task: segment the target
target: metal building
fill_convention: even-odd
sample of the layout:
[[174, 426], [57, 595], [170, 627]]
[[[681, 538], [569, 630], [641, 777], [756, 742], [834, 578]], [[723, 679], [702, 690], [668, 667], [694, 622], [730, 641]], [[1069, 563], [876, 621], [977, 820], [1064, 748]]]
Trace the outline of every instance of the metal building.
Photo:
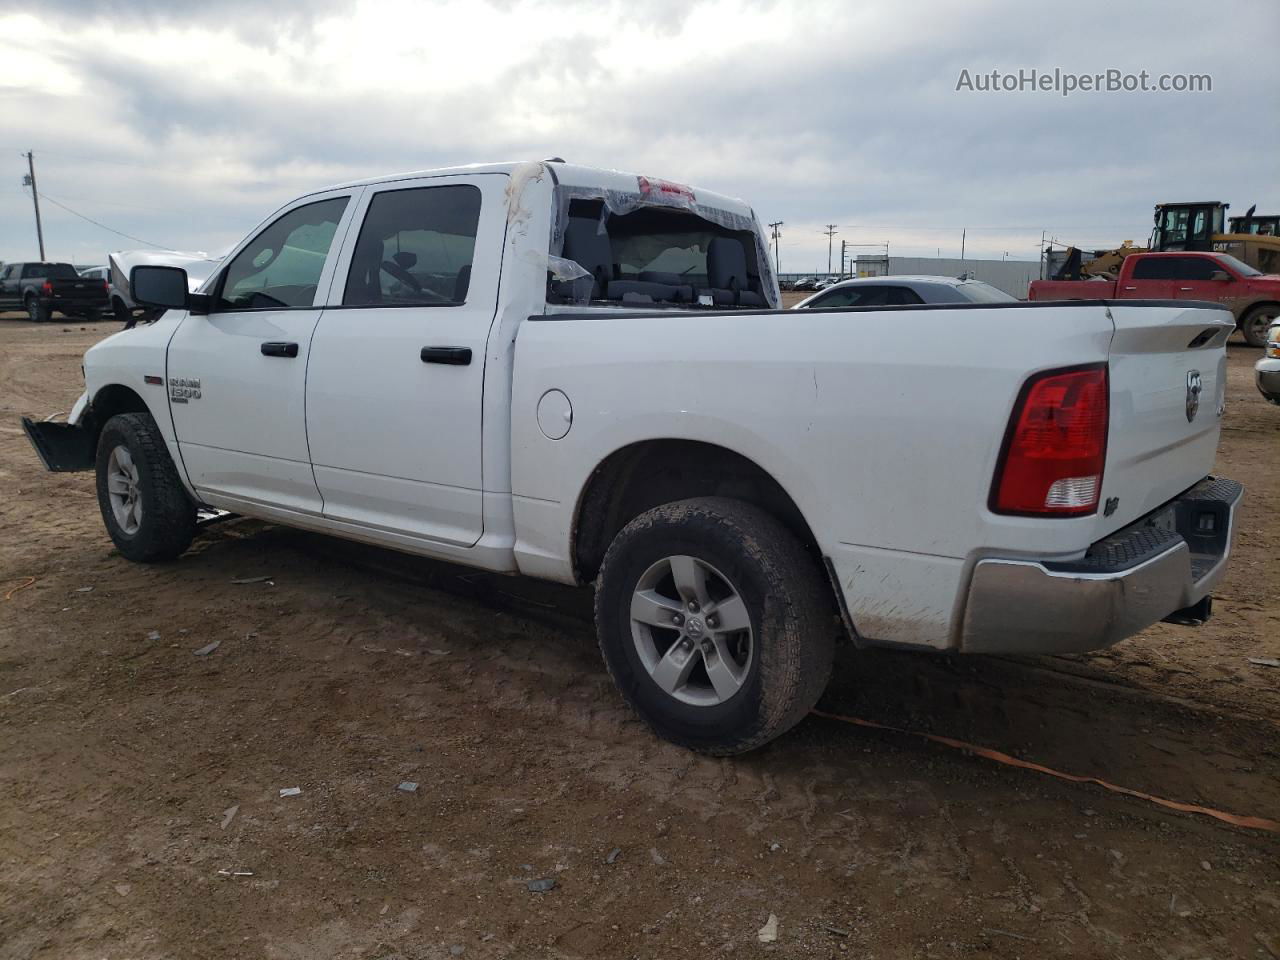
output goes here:
[[1030, 282], [1040, 277], [1040, 264], [1036, 261], [1016, 261], [942, 258], [859, 255], [854, 262], [854, 276], [925, 275], [957, 277], [963, 274], [985, 282], [1021, 299], [1026, 298]]

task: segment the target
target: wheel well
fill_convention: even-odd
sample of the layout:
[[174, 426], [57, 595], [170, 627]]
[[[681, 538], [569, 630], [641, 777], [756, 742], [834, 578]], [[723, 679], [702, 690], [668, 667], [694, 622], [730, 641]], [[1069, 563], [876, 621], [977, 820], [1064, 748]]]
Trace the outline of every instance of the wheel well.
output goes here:
[[106, 423], [114, 416], [124, 413], [150, 413], [149, 408], [143, 399], [131, 388], [117, 384], [111, 384], [101, 388], [93, 398], [90, 406], [91, 416], [91, 428], [96, 438]]
[[573, 536], [573, 555], [576, 574], [584, 582], [591, 582], [599, 571], [605, 552], [617, 533], [636, 516], [658, 505], [694, 497], [715, 495], [735, 498], [762, 508], [780, 520], [821, 563], [821, 551], [813, 534], [794, 501], [770, 474], [746, 457], [713, 444], [683, 440], [656, 440], [637, 443], [613, 453], [595, 469], [579, 502]]
[[1258, 310], [1264, 308], [1276, 308], [1280, 307], [1280, 302], [1274, 301], [1264, 301], [1266, 300], [1253, 303], [1243, 310], [1237, 323], [1238, 326], [1246, 318]]

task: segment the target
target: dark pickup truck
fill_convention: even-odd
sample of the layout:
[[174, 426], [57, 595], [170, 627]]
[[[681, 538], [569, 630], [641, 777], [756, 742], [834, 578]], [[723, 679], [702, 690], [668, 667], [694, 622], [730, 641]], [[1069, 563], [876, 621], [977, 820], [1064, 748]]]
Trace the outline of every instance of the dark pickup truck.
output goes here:
[[65, 316], [96, 320], [109, 305], [109, 294], [107, 281], [80, 276], [71, 264], [51, 262], [7, 263], [0, 272], [0, 311], [25, 310], [33, 322], [47, 321], [55, 310]]

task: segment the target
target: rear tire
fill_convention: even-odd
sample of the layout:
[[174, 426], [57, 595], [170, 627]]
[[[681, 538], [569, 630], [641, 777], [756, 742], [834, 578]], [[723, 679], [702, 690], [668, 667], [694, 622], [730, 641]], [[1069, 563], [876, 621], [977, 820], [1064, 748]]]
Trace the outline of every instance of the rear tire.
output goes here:
[[196, 531], [196, 509], [182, 484], [158, 427], [149, 413], [127, 413], [114, 416], [105, 425], [99, 438], [96, 460], [98, 501], [108, 534], [122, 555], [131, 561], [147, 563], [174, 559], [188, 548]]
[[1253, 308], [1244, 315], [1239, 324], [1241, 332], [1247, 344], [1257, 348], [1265, 348], [1267, 341], [1267, 333], [1270, 325], [1280, 318], [1280, 305], [1274, 304], [1263, 304]]
[[801, 543], [772, 515], [742, 501], [708, 496], [655, 507], [628, 523], [608, 547], [596, 584], [595, 613], [600, 646], [608, 669], [624, 699], [661, 738], [712, 755], [735, 755], [761, 746], [790, 729], [806, 715], [824, 691], [831, 673], [837, 629], [830, 594], [820, 569]]
[[26, 307], [30, 322], [37, 323], [47, 322], [51, 316], [51, 312], [48, 307], [40, 303], [37, 297], [32, 296], [27, 298]]

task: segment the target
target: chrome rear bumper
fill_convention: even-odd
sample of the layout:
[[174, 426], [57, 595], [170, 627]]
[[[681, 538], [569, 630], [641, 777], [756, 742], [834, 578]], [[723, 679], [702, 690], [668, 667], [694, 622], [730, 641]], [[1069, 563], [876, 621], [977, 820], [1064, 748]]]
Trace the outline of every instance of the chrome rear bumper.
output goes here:
[[1207, 619], [1210, 592], [1224, 576], [1234, 534], [1234, 514], [1244, 489], [1236, 482], [1211, 476], [1154, 512], [1090, 547], [1082, 559], [1070, 562], [982, 559], [974, 567], [962, 623], [961, 648], [964, 652], [1038, 654], [1080, 652], [1104, 648], [1165, 618], [1185, 623]]
[[1265, 358], [1255, 364], [1255, 382], [1260, 393], [1268, 400], [1273, 403], [1280, 404], [1280, 358]]

